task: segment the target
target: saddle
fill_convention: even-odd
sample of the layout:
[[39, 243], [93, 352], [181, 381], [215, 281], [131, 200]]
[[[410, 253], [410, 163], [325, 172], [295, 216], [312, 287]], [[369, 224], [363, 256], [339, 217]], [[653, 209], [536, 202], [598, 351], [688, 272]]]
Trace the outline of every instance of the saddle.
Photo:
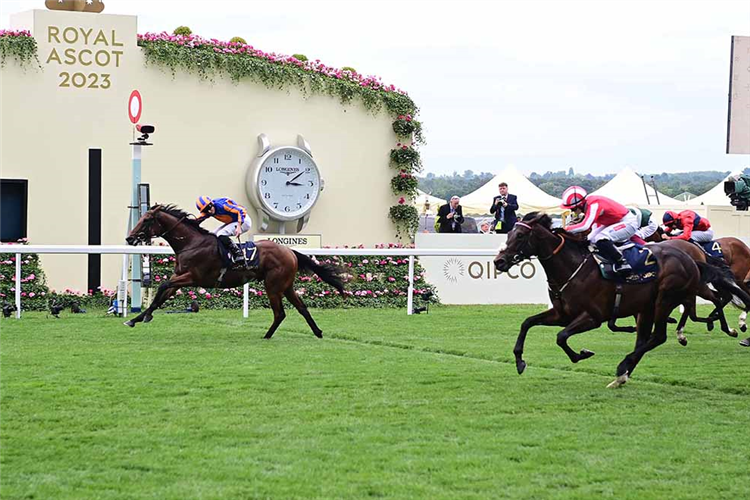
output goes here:
[[690, 241], [695, 244], [702, 248], [705, 253], [712, 257], [720, 259], [724, 262], [724, 255], [722, 250], [721, 245], [718, 241], [714, 240], [709, 242], [701, 243], [695, 241], [691, 239]]
[[222, 259], [223, 267], [224, 268], [244, 267], [248, 269], [256, 269], [259, 265], [259, 253], [255, 243], [253, 242], [242, 242], [239, 246], [245, 257], [245, 265], [235, 264], [233, 260], [230, 252], [221, 241], [221, 239], [217, 238], [218, 249]]
[[632, 268], [632, 272], [624, 276], [620, 275], [613, 270], [614, 263], [597, 252], [595, 247], [590, 247], [593, 256], [597, 263], [603, 279], [625, 284], [637, 284], [649, 282], [655, 280], [658, 276], [658, 263], [656, 258], [648, 247], [630, 241], [618, 246], [617, 247]]

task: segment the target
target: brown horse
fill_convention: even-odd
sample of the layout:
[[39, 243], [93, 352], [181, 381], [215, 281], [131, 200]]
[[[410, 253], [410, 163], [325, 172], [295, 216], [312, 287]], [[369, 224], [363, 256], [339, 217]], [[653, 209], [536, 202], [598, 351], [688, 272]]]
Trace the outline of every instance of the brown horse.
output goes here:
[[666, 341], [667, 320], [672, 310], [699, 291], [701, 283], [711, 282], [716, 288], [742, 292], [710, 264], [698, 263], [677, 248], [666, 246], [655, 246], [649, 250], [659, 263], [660, 270], [656, 280], [641, 284], [624, 284], [618, 312], [614, 315], [616, 283], [602, 279], [597, 264], [588, 249], [588, 242], [561, 229], [551, 230], [551, 218], [545, 214], [530, 213], [509, 234], [506, 248], [501, 250], [495, 259], [495, 267], [502, 272], [526, 259], [537, 256], [546, 273], [553, 308], [528, 318], [522, 324], [514, 351], [518, 373], [522, 374], [527, 365], [522, 356], [526, 336], [530, 328], [536, 325], [564, 326], [557, 336], [557, 342], [574, 364], [595, 354], [587, 349], [575, 353], [566, 342], [570, 336], [596, 328], [612, 317], [625, 317], [637, 315], [637, 337], [634, 351], [627, 355], [617, 367], [617, 378], [608, 386], [617, 387], [626, 382], [643, 356]]
[[[747, 245], [737, 238], [733, 237], [725, 237], [715, 240], [720, 244], [724, 258], [724, 260], [730, 269], [738, 286], [743, 289], [746, 293], [750, 294], [750, 249]], [[646, 240], [654, 242], [674, 242], [682, 240], [667, 240], [661, 227], [656, 232]], [[705, 260], [707, 255], [701, 248], [694, 244], [691, 244], [694, 248], [690, 254], [695, 258]], [[739, 322], [739, 327], [742, 332], [747, 332], [747, 325], [746, 321], [748, 312], [746, 308], [740, 315]], [[697, 318], [698, 321], [711, 323], [711, 319], [715, 316], [716, 310], [707, 319]], [[739, 342], [744, 346], [750, 346], [750, 337]], [[696, 320], [691, 317], [691, 320]]]
[[153, 237], [161, 237], [167, 241], [176, 254], [176, 264], [174, 274], [159, 286], [157, 293], [149, 307], [135, 318], [124, 323], [133, 328], [137, 322], [151, 322], [153, 311], [159, 307], [181, 287], [198, 286], [206, 288], [233, 288], [252, 280], [263, 280], [275, 319], [264, 337], [269, 340], [285, 317], [282, 299], [285, 295], [305, 319], [316, 337], [322, 338], [322, 333], [293, 287], [298, 268], [313, 271], [324, 281], [343, 294], [344, 290], [340, 269], [333, 265], [316, 263], [309, 257], [270, 241], [258, 241], [259, 267], [251, 269], [225, 269], [215, 235], [204, 229], [188, 214], [172, 205], [155, 205], [143, 215], [126, 239], [128, 244], [133, 245], [150, 242]]

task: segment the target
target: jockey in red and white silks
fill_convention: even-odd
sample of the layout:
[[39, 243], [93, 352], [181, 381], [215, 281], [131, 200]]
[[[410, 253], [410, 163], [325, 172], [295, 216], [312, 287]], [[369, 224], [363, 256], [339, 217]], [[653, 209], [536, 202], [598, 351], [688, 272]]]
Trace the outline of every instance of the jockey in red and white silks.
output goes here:
[[[699, 243], [707, 243], [713, 241], [714, 233], [707, 218], [703, 217], [691, 210], [686, 210], [679, 213], [668, 211], [663, 215], [663, 222], [666, 227], [666, 232], [669, 236], [669, 239], [675, 239], [692, 240]], [[676, 230], [680, 230], [683, 232], [676, 236], [670, 236]]]
[[625, 274], [632, 270], [614, 244], [627, 241], [639, 230], [639, 221], [635, 214], [619, 203], [606, 197], [600, 196], [589, 196], [585, 190], [578, 186], [570, 186], [563, 194], [561, 208], [570, 209], [578, 213], [584, 213], [583, 220], [566, 228], [567, 232], [576, 233], [591, 230], [588, 238], [597, 248], [601, 255], [615, 262], [614, 271]]

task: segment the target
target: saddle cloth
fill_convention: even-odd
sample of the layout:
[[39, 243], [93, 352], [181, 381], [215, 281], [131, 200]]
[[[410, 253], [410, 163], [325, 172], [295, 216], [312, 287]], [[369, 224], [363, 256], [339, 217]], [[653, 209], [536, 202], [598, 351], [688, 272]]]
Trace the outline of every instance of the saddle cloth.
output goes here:
[[721, 246], [718, 241], [714, 240], [714, 241], [702, 243], [694, 242], [698, 245], [710, 256], [724, 260], [724, 258]]
[[633, 269], [630, 274], [623, 276], [619, 275], [613, 271], [613, 263], [606, 259], [597, 252], [593, 252], [593, 255], [596, 260], [603, 278], [609, 280], [627, 284], [637, 284], [644, 283], [655, 280], [658, 275], [658, 263], [655, 257], [649, 248], [633, 242], [630, 242], [618, 247], [627, 261]]
[[[257, 250], [256, 243], [248, 241], [240, 244], [239, 247], [244, 252], [247, 268], [257, 268], [259, 265], [259, 253]], [[217, 238], [219, 248], [219, 252], [222, 258], [223, 267], [230, 267], [234, 266], [231, 256], [231, 252], [225, 247], [219, 238]]]

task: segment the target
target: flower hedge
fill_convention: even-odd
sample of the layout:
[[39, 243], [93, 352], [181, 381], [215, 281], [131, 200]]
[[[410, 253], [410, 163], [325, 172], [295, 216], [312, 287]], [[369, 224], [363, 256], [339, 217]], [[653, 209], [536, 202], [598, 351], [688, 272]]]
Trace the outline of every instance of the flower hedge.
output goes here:
[[[387, 256], [317, 256], [317, 262], [339, 265], [345, 272], [345, 297], [314, 274], [298, 273], [294, 288], [308, 307], [325, 308], [342, 308], [365, 307], [374, 308], [405, 307], [407, 303], [408, 279], [408, 258]], [[182, 309], [188, 307], [192, 300], [197, 300], [202, 308], [215, 309], [238, 309], [242, 307], [242, 288], [222, 289], [183, 288], [162, 307], [166, 309]], [[152, 288], [156, 288], [171, 276], [175, 262], [174, 255], [154, 255], [152, 259]], [[414, 284], [415, 288], [415, 305], [424, 302], [421, 295], [426, 292], [433, 294], [428, 302], [437, 303], [438, 299], [434, 287], [424, 280], [424, 271], [415, 258]], [[270, 307], [262, 282], [250, 282], [249, 304], [251, 308]], [[405, 248], [400, 244], [376, 245], [376, 248]]]
[[[56, 304], [68, 308], [75, 302], [81, 307], [107, 308], [115, 294], [115, 290], [100, 289], [83, 292], [69, 289], [59, 292], [48, 288], [44, 272], [40, 264], [38, 254], [21, 254], [21, 305], [23, 310], [31, 311], [49, 310], [49, 305]], [[15, 304], [15, 270], [17, 253], [1, 253], [0, 258], [0, 304]], [[26, 244], [26, 240], [21, 240], [18, 244]]]
[[[341, 266], [345, 274], [346, 298], [313, 274], [298, 274], [294, 287], [308, 307], [327, 308], [339, 308], [368, 307], [372, 308], [405, 307], [407, 302], [408, 278], [408, 258], [387, 256], [351, 257], [332, 256], [318, 257], [318, 261]], [[52, 303], [68, 308], [75, 302], [82, 308], [107, 309], [117, 291], [106, 289], [79, 291], [69, 289], [59, 292], [49, 289], [37, 254], [22, 254], [22, 283], [21, 304], [23, 310], [48, 310]], [[182, 309], [188, 307], [192, 300], [197, 300], [202, 308], [213, 309], [238, 309], [242, 307], [242, 287], [231, 289], [183, 288], [161, 308], [164, 309]], [[15, 269], [16, 253], [0, 254], [0, 303], [15, 304]], [[152, 284], [150, 288], [154, 290], [172, 274], [175, 262], [174, 255], [154, 255], [151, 262]], [[433, 294], [428, 302], [434, 303], [439, 302], [434, 287], [424, 280], [424, 270], [415, 259], [415, 306], [424, 302], [420, 295], [426, 292]], [[254, 308], [270, 307], [262, 282], [250, 282], [250, 306]], [[403, 248], [402, 244], [386, 244], [377, 248]]]
[[[142, 49], [148, 64], [165, 66], [175, 76], [178, 69], [196, 73], [199, 77], [212, 80], [217, 76], [226, 76], [234, 82], [247, 79], [274, 89], [298, 88], [304, 95], [321, 94], [337, 97], [345, 106], [357, 100], [369, 111], [376, 113], [384, 108], [397, 119], [392, 124], [394, 133], [402, 140], [411, 140], [411, 144], [397, 147], [403, 151], [391, 150], [391, 164], [410, 173], [421, 170], [421, 161], [415, 145], [424, 143], [421, 123], [413, 118], [419, 110], [407, 93], [394, 86], [383, 83], [380, 77], [363, 75], [349, 67], [339, 69], [325, 65], [318, 59], [311, 61], [306, 58], [264, 52], [238, 40], [228, 42], [203, 38], [192, 34], [188, 28], [182, 27], [171, 34], [164, 32], [138, 35], [137, 43]], [[36, 60], [38, 66], [36, 42], [28, 31], [4, 31], [0, 32], [0, 65], [4, 65], [8, 57], [14, 57], [22, 66]], [[398, 205], [393, 205], [389, 213], [397, 229], [396, 238], [411, 240], [416, 229], [393, 216], [394, 210], [399, 211]], [[409, 189], [395, 194], [406, 196], [411, 202], [417, 192]]]

